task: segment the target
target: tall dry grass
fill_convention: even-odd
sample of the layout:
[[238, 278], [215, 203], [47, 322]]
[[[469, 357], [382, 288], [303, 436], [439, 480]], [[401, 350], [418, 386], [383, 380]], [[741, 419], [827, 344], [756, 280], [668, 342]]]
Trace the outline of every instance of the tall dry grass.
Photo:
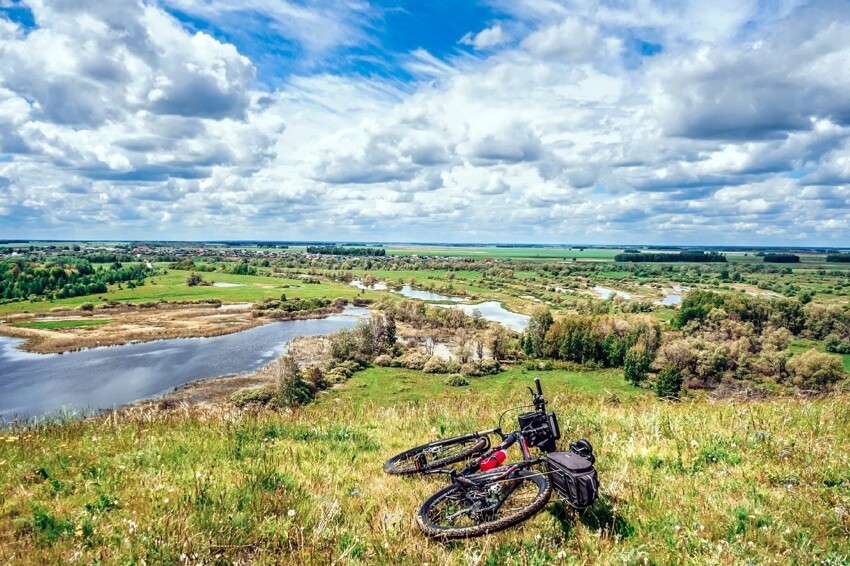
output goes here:
[[[381, 473], [382, 462], [394, 453], [435, 436], [490, 426], [501, 409], [527, 400], [522, 390], [495, 377], [490, 389], [473, 392], [448, 387], [441, 394], [398, 403], [389, 396], [356, 395], [366, 378], [362, 373], [310, 406], [287, 412], [242, 411], [226, 406], [202, 409], [182, 404], [164, 409], [149, 405], [94, 419], [1, 433], [0, 447], [0, 563], [275, 563], [449, 564], [650, 563], [729, 564], [846, 563], [850, 554], [850, 407], [847, 396], [741, 402], [691, 400], [680, 403], [660, 402], [647, 395], [621, 401], [571, 388], [562, 377], [550, 372], [542, 377], [567, 438], [589, 437], [596, 447], [603, 495], [594, 507], [580, 518], [553, 499], [545, 511], [515, 529], [475, 540], [444, 545], [425, 539], [414, 526], [413, 513], [425, 498], [442, 485], [442, 480], [394, 478]], [[433, 389], [432, 377], [409, 372], [403, 375], [410, 388]]]

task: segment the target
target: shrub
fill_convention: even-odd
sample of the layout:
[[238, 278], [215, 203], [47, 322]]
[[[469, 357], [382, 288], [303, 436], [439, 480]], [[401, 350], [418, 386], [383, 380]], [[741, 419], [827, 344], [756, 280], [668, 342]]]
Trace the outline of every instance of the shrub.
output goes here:
[[489, 359], [487, 360], [480, 360], [476, 362], [476, 364], [483, 375], [493, 375], [497, 374], [501, 372], [501, 364], [498, 360], [494, 359]]
[[191, 272], [189, 276], [187, 277], [186, 282], [187, 286], [195, 286], [199, 285], [203, 283], [203, 277], [199, 273], [195, 272]]
[[831, 334], [826, 337], [824, 342], [826, 351], [829, 352], [841, 354], [850, 354], [850, 341], [840, 338], [834, 334]]
[[469, 381], [459, 374], [452, 374], [446, 379], [445, 384], [451, 386], [456, 387], [467, 386], [469, 385]]
[[437, 356], [432, 356], [424, 365], [421, 370], [425, 373], [435, 373], [444, 374], [449, 372], [447, 361]]
[[658, 374], [656, 385], [656, 393], [659, 398], [678, 398], [683, 384], [683, 377], [681, 371], [675, 366], [670, 365]]
[[393, 360], [391, 356], [383, 354], [376, 357], [373, 363], [377, 366], [384, 367], [388, 367], [392, 364]]
[[792, 378], [792, 383], [797, 386], [820, 390], [824, 389], [829, 385], [838, 381], [847, 376], [840, 361], [836, 356], [811, 349], [803, 353], [792, 357], [787, 364], [787, 368]]
[[429, 358], [420, 352], [410, 352], [401, 358], [400, 359], [400, 366], [408, 369], [421, 370], [429, 360]]
[[91, 302], [87, 302], [85, 303], [84, 303], [79, 306], [79, 310], [84, 311], [92, 311], [94, 310], [94, 306]]
[[253, 387], [239, 390], [233, 393], [230, 399], [236, 406], [241, 407], [252, 404], [264, 406], [269, 404], [272, 400], [275, 394], [275, 387], [271, 384], [258, 387]]
[[475, 362], [467, 362], [461, 366], [460, 370], [460, 374], [467, 377], [479, 377], [483, 375], [483, 373]]

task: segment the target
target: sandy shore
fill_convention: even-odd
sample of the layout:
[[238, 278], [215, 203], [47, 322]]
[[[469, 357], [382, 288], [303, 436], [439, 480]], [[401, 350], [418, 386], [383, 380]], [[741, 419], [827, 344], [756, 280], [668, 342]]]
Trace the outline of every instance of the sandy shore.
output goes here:
[[[24, 339], [23, 350], [36, 353], [60, 353], [95, 347], [120, 345], [132, 342], [142, 342], [165, 339], [221, 336], [276, 321], [272, 318], [254, 317], [250, 303], [228, 304], [180, 304], [160, 303], [155, 308], [121, 307], [87, 312], [75, 311], [55, 311], [40, 314], [8, 315], [0, 324], [0, 335]], [[109, 320], [107, 324], [50, 329], [29, 328], [14, 326], [21, 323], [90, 320]], [[322, 318], [336, 313], [331, 311], [299, 314], [297, 319]]]

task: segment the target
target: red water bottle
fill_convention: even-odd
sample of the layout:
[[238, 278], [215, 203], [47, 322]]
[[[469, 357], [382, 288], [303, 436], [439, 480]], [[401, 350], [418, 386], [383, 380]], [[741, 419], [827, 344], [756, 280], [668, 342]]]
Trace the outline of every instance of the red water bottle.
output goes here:
[[482, 461], [480, 465], [480, 471], [487, 471], [492, 469], [504, 462], [507, 456], [507, 452], [504, 450], [497, 450], [490, 456]]

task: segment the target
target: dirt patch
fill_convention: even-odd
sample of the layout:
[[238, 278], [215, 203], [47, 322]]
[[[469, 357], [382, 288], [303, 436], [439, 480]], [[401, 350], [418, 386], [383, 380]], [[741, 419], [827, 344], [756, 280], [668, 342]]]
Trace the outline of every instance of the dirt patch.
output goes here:
[[[59, 353], [94, 347], [118, 345], [134, 341], [148, 341], [162, 339], [219, 336], [270, 322], [266, 319], [253, 317], [250, 310], [234, 310], [222, 311], [213, 305], [175, 305], [161, 304], [156, 307], [137, 310], [110, 309], [108, 316], [112, 322], [107, 325], [74, 327], [54, 329], [20, 328], [11, 324], [45, 319], [36, 315], [19, 315], [8, 317], [5, 323], [0, 325], [0, 334], [26, 339], [23, 350], [40, 353]], [[66, 317], [52, 313], [49, 319], [54, 321], [96, 318], [94, 314], [87, 315], [75, 312]]]
[[[217, 406], [228, 403], [232, 394], [241, 389], [260, 386], [277, 382], [277, 359], [254, 372], [249, 374], [239, 374], [191, 382], [182, 386], [173, 392], [153, 400], [140, 403], [140, 405], [169, 407], [177, 405], [202, 406], [206, 407]], [[330, 360], [328, 340], [324, 337], [299, 337], [287, 343], [287, 354], [295, 358], [300, 367], [304, 368], [325, 363]]]

